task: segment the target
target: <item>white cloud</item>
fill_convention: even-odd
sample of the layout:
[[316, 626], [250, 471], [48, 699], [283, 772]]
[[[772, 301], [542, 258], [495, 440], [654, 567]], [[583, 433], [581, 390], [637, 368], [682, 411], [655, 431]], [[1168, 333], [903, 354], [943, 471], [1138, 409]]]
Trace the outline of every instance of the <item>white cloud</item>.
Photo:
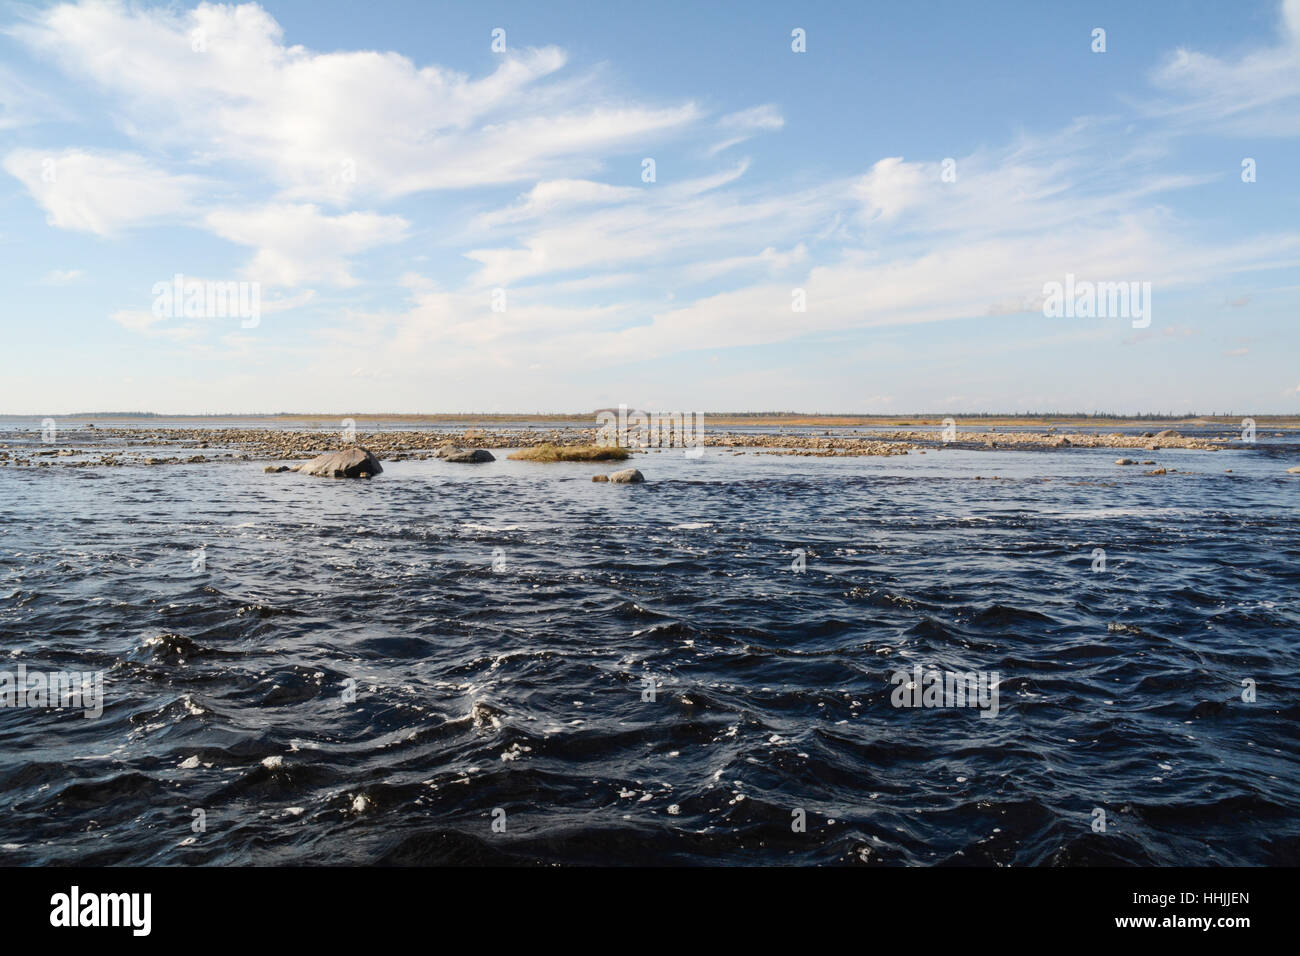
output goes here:
[[230, 241], [257, 248], [256, 254], [244, 271], [249, 279], [277, 286], [295, 286], [310, 281], [323, 280], [342, 287], [356, 285], [357, 281], [349, 272], [348, 257], [375, 247], [404, 239], [409, 222], [400, 216], [357, 212], [334, 216], [323, 214], [317, 206], [276, 203], [253, 208], [216, 210], [208, 214], [205, 221], [215, 234]]
[[773, 272], [780, 272], [806, 260], [807, 256], [807, 247], [802, 243], [783, 253], [774, 247], [768, 247], [755, 255], [739, 256], [685, 266], [685, 274], [693, 279], [707, 279], [738, 270], [756, 267], [761, 267]]
[[888, 220], [895, 218], [925, 194], [933, 194], [940, 182], [937, 164], [922, 165], [904, 162], [903, 157], [893, 157], [879, 160], [868, 173], [861, 177], [855, 185], [855, 192], [861, 200], [867, 217]]
[[49, 225], [113, 238], [129, 228], [165, 224], [180, 224], [204, 228], [227, 240], [258, 249], [245, 273], [269, 285], [296, 285], [316, 279], [347, 287], [356, 283], [349, 270], [348, 257], [404, 238], [408, 223], [402, 216], [359, 212], [330, 216], [311, 204], [271, 203], [253, 207], [216, 205], [203, 211], [198, 195], [209, 184], [195, 176], [171, 174], [132, 154], [81, 150], [45, 151], [19, 148], [4, 156], [3, 168], [21, 181], [46, 213]]
[[4, 156], [3, 168], [22, 182], [47, 215], [47, 222], [53, 226], [111, 237], [127, 227], [168, 220], [183, 221], [192, 211], [192, 198], [201, 183], [196, 177], [171, 174], [159, 169], [140, 156], [128, 153], [70, 149], [59, 151], [16, 149]]
[[55, 269], [46, 274], [41, 281], [45, 284], [52, 285], [65, 285], [72, 284], [83, 278], [84, 274], [81, 270], [74, 269], [70, 270], [63, 270]]
[[[619, 195], [619, 202], [580, 212], [567, 209], [540, 213], [528, 222], [511, 245], [471, 249], [464, 254], [482, 266], [471, 279], [476, 286], [502, 286], [582, 270], [597, 272], [636, 263], [642, 266], [701, 255], [704, 250], [721, 246], [753, 253], [753, 232], [781, 239], [808, 233], [844, 195], [842, 184], [834, 183], [792, 193], [736, 194], [724, 188], [738, 182], [748, 167], [743, 163], [719, 173], [670, 185], [655, 184]], [[504, 221], [499, 214], [488, 214], [495, 221]]]
[[617, 187], [589, 180], [564, 179], [540, 182], [510, 207], [480, 216], [475, 220], [474, 228], [484, 230], [500, 225], [534, 219], [552, 211], [584, 205], [619, 203], [639, 197], [643, 190], [633, 187]]
[[71, 76], [90, 80], [116, 99], [128, 135], [255, 167], [279, 186], [283, 198], [343, 204], [359, 197], [392, 198], [426, 190], [517, 182], [580, 166], [596, 168], [600, 151], [675, 130], [695, 120], [699, 111], [690, 103], [661, 107], [583, 99], [583, 84], [547, 82], [565, 66], [566, 55], [555, 47], [511, 53], [489, 74], [478, 79], [437, 66], [419, 67], [398, 53], [369, 51], [321, 53], [283, 44], [281, 26], [261, 6], [202, 4], [189, 12], [131, 7], [109, 0], [85, 0], [40, 11], [9, 32], [35, 51], [56, 61]]
[[772, 104], [765, 104], [725, 115], [718, 122], [719, 128], [735, 130], [776, 130], [783, 127], [784, 119], [777, 107]]
[[127, 329], [137, 332], [146, 331], [158, 323], [165, 320], [166, 316], [155, 315], [151, 310], [120, 310], [110, 314], [110, 319]]

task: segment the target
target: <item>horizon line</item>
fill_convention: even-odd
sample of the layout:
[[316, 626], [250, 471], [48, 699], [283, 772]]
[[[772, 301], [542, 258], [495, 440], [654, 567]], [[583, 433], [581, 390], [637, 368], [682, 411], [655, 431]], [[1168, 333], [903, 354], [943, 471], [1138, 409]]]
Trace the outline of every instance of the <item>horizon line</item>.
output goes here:
[[[876, 419], [893, 420], [914, 418], [933, 419], [1043, 419], [1048, 418], [1114, 420], [1239, 419], [1244, 417], [1283, 419], [1300, 418], [1300, 410], [1294, 413], [1274, 412], [1246, 415], [1232, 411], [1208, 413], [1190, 412], [1144, 412], [1136, 413], [1084, 411], [965, 412], [831, 412], [776, 410], [754, 411], [668, 412], [628, 407], [628, 411], [656, 414], [680, 414], [722, 418]], [[618, 406], [603, 406], [590, 411], [430, 412], [223, 412], [181, 413], [134, 411], [86, 411], [67, 413], [0, 413], [0, 420], [11, 420], [136, 418], [147, 419], [342, 419], [349, 418], [390, 419], [496, 419], [511, 418], [586, 419], [607, 411], [617, 411]]]

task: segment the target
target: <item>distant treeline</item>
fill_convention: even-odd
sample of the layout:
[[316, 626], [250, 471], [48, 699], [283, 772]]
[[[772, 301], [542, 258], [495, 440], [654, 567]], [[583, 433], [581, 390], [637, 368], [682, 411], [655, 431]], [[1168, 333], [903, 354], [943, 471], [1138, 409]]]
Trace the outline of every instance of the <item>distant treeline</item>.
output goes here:
[[105, 411], [103, 412], [82, 412], [65, 415], [53, 416], [70, 418], [81, 417], [102, 417], [125, 418], [152, 418], [175, 417], [192, 417], [190, 416], [167, 416], [149, 412], [115, 411]]
[[1161, 413], [1149, 412], [1129, 414], [1109, 412], [1090, 412], [1032, 411], [1007, 413], [987, 411], [958, 413], [953, 411], [892, 413], [879, 412], [839, 413], [776, 411], [758, 412], [746, 411], [742, 412], [704, 412], [706, 417], [711, 415], [722, 418], [841, 418], [852, 419], [865, 418], [910, 419], [952, 418], [1041, 419], [1049, 418], [1080, 419], [1094, 418], [1112, 420], [1177, 420], [1218, 417], [1223, 418], [1238, 418], [1243, 416], [1235, 412], [1223, 412], [1203, 413], [1194, 411], [1185, 413], [1165, 412]]

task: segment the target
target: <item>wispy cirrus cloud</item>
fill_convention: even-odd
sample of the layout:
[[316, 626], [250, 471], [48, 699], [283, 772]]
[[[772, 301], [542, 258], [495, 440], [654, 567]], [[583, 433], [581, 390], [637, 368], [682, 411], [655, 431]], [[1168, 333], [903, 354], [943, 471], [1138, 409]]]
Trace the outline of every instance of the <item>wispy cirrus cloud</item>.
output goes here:
[[717, 121], [717, 129], [727, 137], [708, 148], [707, 155], [712, 156], [749, 139], [760, 132], [777, 131], [784, 127], [784, 118], [775, 104], [763, 104], [725, 115]]
[[1234, 58], [1219, 57], [1183, 48], [1173, 51], [1154, 72], [1151, 79], [1168, 97], [1148, 106], [1150, 113], [1203, 131], [1208, 125], [1229, 134], [1266, 137], [1294, 136], [1300, 133], [1300, 0], [1283, 0], [1280, 8], [1277, 43], [1247, 51]]

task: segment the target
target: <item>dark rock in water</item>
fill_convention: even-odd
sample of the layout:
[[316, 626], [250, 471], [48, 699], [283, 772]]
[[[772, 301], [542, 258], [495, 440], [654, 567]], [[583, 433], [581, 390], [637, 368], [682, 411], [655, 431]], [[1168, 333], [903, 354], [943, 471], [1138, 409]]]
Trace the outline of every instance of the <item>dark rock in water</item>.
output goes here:
[[607, 479], [613, 483], [642, 483], [646, 480], [640, 471], [634, 468], [620, 470], [610, 474]]
[[368, 450], [359, 446], [354, 446], [343, 450], [319, 456], [311, 461], [297, 466], [296, 470], [303, 474], [337, 478], [368, 478], [382, 472], [382, 467], [377, 457]]
[[450, 462], [463, 463], [482, 463], [496, 461], [495, 457], [489, 452], [483, 449], [468, 449], [453, 447], [445, 447], [438, 450], [437, 457]]
[[264, 469], [264, 473], [280, 473], [287, 472], [290, 470], [289, 466], [283, 466], [267, 465]]
[[1131, 465], [1135, 464], [1134, 460], [1127, 458], [1120, 458], [1115, 461], [1116, 465], [1124, 466]]
[[1219, 716], [1227, 710], [1227, 704], [1220, 701], [1201, 701], [1193, 707], [1191, 717], [1198, 718], [1209, 716]]
[[162, 633], [146, 640], [141, 644], [140, 652], [159, 660], [182, 663], [188, 658], [196, 657], [207, 653], [207, 649], [200, 646], [189, 637], [174, 633]]
[[605, 474], [600, 474], [593, 476], [592, 481], [595, 482], [609, 482], [609, 476]]
[[1157, 468], [1150, 471], [1143, 473], [1149, 476], [1156, 476], [1168, 474], [1166, 468]]

